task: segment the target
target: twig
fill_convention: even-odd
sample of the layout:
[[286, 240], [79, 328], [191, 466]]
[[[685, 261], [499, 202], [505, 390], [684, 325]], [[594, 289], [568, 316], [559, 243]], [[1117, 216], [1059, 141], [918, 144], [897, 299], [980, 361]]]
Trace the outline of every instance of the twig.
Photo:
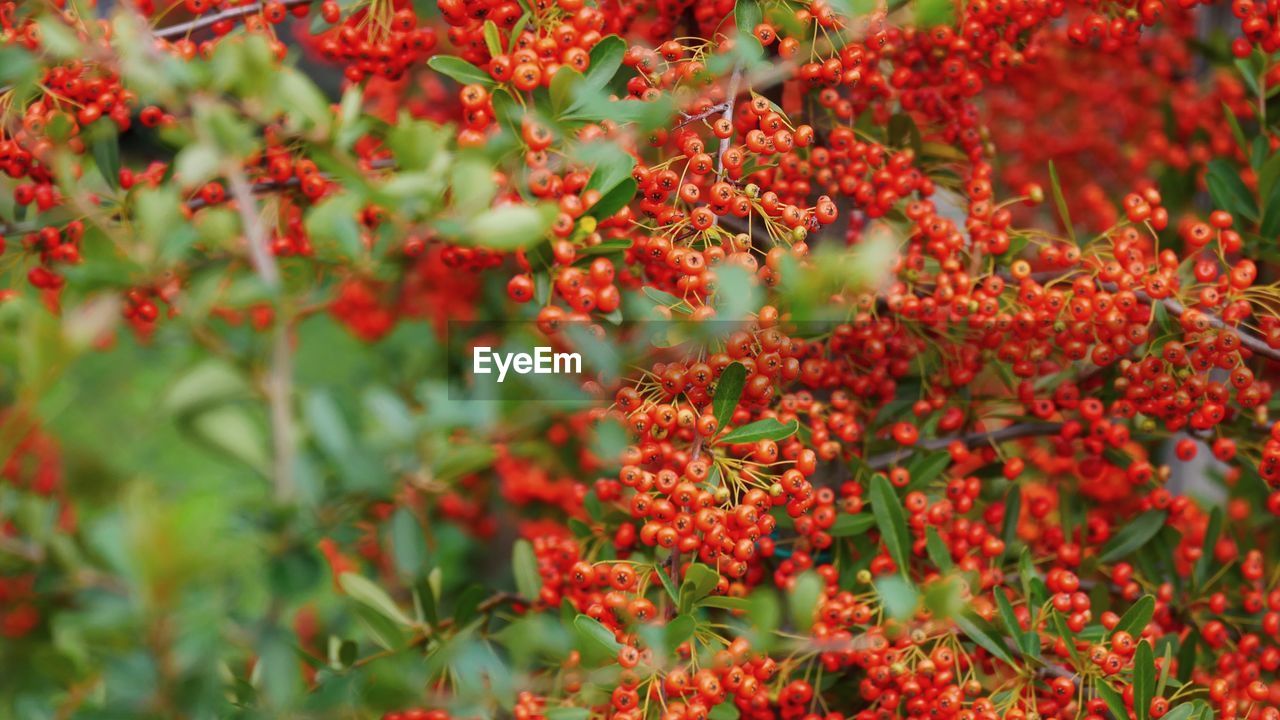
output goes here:
[[715, 104], [700, 112], [693, 114], [681, 113], [681, 122], [676, 125], [675, 130], [697, 121], [704, 120], [714, 115], [722, 113], [731, 106], [727, 101]]
[[[164, 39], [181, 38], [191, 33], [214, 25], [223, 21], [239, 19], [262, 11], [264, 3], [260, 2], [255, 2], [248, 5], [230, 8], [215, 14], [196, 18], [192, 20], [156, 29], [154, 33], [156, 37]], [[316, 0], [278, 0], [286, 7], [310, 4]]]
[[278, 290], [281, 284], [278, 265], [270, 247], [266, 231], [256, 211], [253, 188], [249, 184], [242, 168], [238, 162], [229, 166], [227, 177], [230, 193], [236, 201], [247, 243], [251, 263], [259, 276], [272, 291]]
[[14, 556], [35, 564], [42, 562], [44, 558], [44, 550], [40, 546], [11, 537], [0, 535], [0, 552]]
[[[1228, 329], [1237, 333], [1242, 345], [1254, 353], [1275, 361], [1280, 362], [1280, 350], [1273, 348], [1262, 339], [1245, 329], [1226, 324], [1219, 315], [1208, 311], [1198, 310], [1215, 329]], [[1140, 302], [1150, 305], [1161, 304], [1174, 318], [1179, 318], [1189, 310], [1174, 298], [1155, 299], [1143, 290], [1134, 288], [1130, 290]], [[1038, 283], [1042, 283], [1065, 278], [1067, 274], [1055, 271], [1044, 271], [1030, 274], [1030, 279]], [[1121, 288], [1113, 282], [1099, 280], [1098, 284], [1101, 289], [1109, 293], [1121, 292]], [[999, 276], [1008, 282], [1016, 282], [1007, 272], [999, 272]]]
[[[1203, 311], [1198, 311], [1206, 317], [1210, 325], [1217, 329], [1229, 329], [1237, 334], [1242, 345], [1254, 353], [1275, 361], [1280, 361], [1280, 350], [1273, 348], [1256, 335], [1241, 328], [1228, 326], [1217, 314]], [[1166, 298], [1157, 301], [1141, 290], [1134, 290], [1135, 294], [1139, 300], [1151, 304], [1158, 302], [1162, 303], [1171, 316], [1179, 318], [1186, 312], [1186, 308], [1178, 301], [1172, 298]]]
[[[372, 662], [398, 653], [405, 650], [423, 646], [439, 631], [452, 627], [455, 623], [453, 618], [447, 618], [433, 628], [429, 627], [423, 632], [416, 636], [405, 648], [384, 650], [356, 660], [350, 665], [351, 669], [362, 667]], [[531, 601], [517, 594], [508, 592], [498, 592], [488, 597], [476, 606], [476, 612], [480, 614], [486, 614], [502, 604], [517, 604], [532, 605]]]
[[[264, 6], [263, 2], [255, 2], [250, 4], [231, 8], [212, 15], [196, 18], [192, 20], [161, 28], [154, 29], [150, 35], [154, 38], [168, 40], [184, 37], [197, 31], [210, 27], [224, 21], [239, 19], [262, 11]], [[317, 0], [278, 0], [287, 8], [295, 6], [311, 4]], [[13, 86], [0, 86], [0, 95], [8, 92]]]
[[[300, 180], [295, 176], [283, 181], [269, 180], [263, 180], [253, 183], [250, 187], [252, 196], [259, 196], [274, 192], [297, 188], [300, 184]], [[18, 236], [36, 232], [47, 224], [30, 222], [24, 225], [0, 226], [0, 235], [9, 235]], [[394, 158], [379, 158], [369, 162], [369, 170], [382, 170], [395, 168]], [[197, 194], [185, 202], [185, 207], [192, 212], [212, 205]], [[321, 177], [330, 179], [329, 175], [325, 173], [320, 173]]]
[[874, 456], [867, 460], [866, 464], [873, 469], [882, 469], [893, 465], [921, 451], [932, 451], [945, 449], [955, 442], [960, 442], [969, 448], [1021, 438], [1055, 434], [1061, 431], [1062, 423], [1051, 423], [1033, 422], [1011, 425], [998, 430], [969, 433], [965, 435], [935, 438], [924, 441], [912, 447], [907, 447]]
[[[730, 79], [730, 83], [724, 103], [723, 118], [732, 122], [735, 103], [742, 77], [741, 69], [735, 67]], [[717, 162], [717, 176], [724, 177], [724, 157], [730, 146], [730, 137], [725, 137], [720, 140]]]
[[276, 499], [282, 502], [291, 500], [294, 493], [294, 434], [291, 402], [293, 378], [290, 338], [290, 325], [281, 292], [281, 281], [279, 267], [269, 245], [270, 240], [257, 212], [253, 191], [238, 161], [231, 164], [227, 174], [229, 189], [237, 204], [242, 223], [252, 265], [263, 282], [277, 296], [275, 326], [269, 371], [265, 386], [268, 401], [273, 447], [273, 477]]

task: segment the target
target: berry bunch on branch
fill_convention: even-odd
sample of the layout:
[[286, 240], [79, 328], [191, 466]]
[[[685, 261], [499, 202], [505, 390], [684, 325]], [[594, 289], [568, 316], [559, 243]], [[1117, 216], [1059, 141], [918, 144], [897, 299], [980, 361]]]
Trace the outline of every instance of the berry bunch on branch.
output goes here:
[[[0, 717], [517, 718], [521, 720], [1280, 719], [1280, 447], [1273, 386], [1280, 360], [1280, 140], [1274, 131], [1280, 31], [1275, 0], [705, 0], [43, 0], [0, 3], [0, 713]], [[482, 381], [473, 352], [539, 348], [586, 361], [574, 371]]]

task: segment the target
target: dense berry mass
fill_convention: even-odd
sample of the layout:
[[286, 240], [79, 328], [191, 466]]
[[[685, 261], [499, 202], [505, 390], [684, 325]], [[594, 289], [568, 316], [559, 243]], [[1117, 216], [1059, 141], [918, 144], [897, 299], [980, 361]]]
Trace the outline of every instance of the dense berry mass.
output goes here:
[[[1280, 347], [1280, 135], [1274, 133], [1280, 27], [1275, 0], [438, 0], [53, 0], [0, 3], [0, 638], [0, 717], [267, 717], [570, 720], [751, 720], [1280, 718], [1280, 424], [1270, 419]], [[586, 354], [587, 369], [568, 378], [481, 388], [469, 353], [525, 343]]]

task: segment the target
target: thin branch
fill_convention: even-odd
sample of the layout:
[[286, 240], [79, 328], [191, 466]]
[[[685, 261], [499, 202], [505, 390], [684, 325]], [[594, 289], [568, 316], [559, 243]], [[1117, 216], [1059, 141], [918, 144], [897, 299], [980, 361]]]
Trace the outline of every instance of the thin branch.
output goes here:
[[[732, 123], [736, 97], [739, 91], [742, 78], [742, 70], [735, 67], [730, 79], [730, 83], [724, 103], [724, 111], [722, 117]], [[717, 157], [718, 170], [717, 174], [723, 178], [724, 172], [724, 157], [730, 146], [730, 135], [720, 140], [719, 149]]]
[[681, 122], [676, 125], [675, 130], [697, 121], [704, 120], [717, 114], [722, 113], [732, 105], [727, 102], [723, 102], [715, 104], [700, 112], [691, 114], [681, 112]]
[[237, 163], [230, 166], [227, 176], [228, 184], [231, 195], [236, 201], [247, 243], [251, 263], [257, 273], [272, 292], [279, 290], [281, 283], [278, 265], [270, 246], [270, 241], [265, 228], [258, 215], [253, 189], [249, 184], [242, 168]]
[[[362, 667], [374, 661], [397, 654], [401, 651], [423, 646], [438, 632], [452, 627], [455, 623], [454, 618], [447, 618], [433, 628], [428, 627], [414, 638], [406, 647], [384, 650], [356, 660], [350, 665], [351, 669]], [[484, 600], [476, 606], [476, 612], [481, 615], [489, 613], [502, 604], [514, 604], [533, 605], [529, 600], [517, 594], [508, 592], [497, 592]]]
[[[230, 8], [215, 14], [196, 18], [192, 20], [156, 29], [154, 33], [156, 37], [164, 39], [172, 39], [184, 37], [191, 33], [207, 28], [224, 21], [235, 20], [261, 12], [264, 6], [263, 2], [255, 2], [248, 5]], [[278, 0], [285, 8], [301, 5], [309, 5], [316, 0]]]
[[[275, 192], [299, 188], [300, 180], [295, 176], [283, 181], [269, 180], [261, 180], [251, 184], [251, 195], [260, 196]], [[8, 235], [19, 236], [39, 231], [46, 223], [29, 222], [22, 225], [7, 226], [0, 224], [0, 235]], [[378, 158], [369, 163], [368, 170], [382, 170], [395, 168], [394, 158]], [[186, 208], [191, 211], [199, 210], [212, 205], [198, 194], [184, 202]], [[321, 178], [330, 179], [330, 175], [320, 172]]]
[[882, 469], [893, 465], [921, 451], [933, 451], [945, 449], [955, 442], [960, 442], [970, 448], [1021, 438], [1056, 434], [1062, 430], [1062, 423], [1032, 422], [1012, 425], [993, 431], [976, 432], [963, 435], [929, 439], [911, 447], [906, 447], [871, 457], [865, 463], [873, 469]]
[[[1280, 350], [1272, 347], [1261, 338], [1243, 328], [1228, 325], [1218, 314], [1202, 310], [1198, 310], [1215, 329], [1229, 329], [1237, 334], [1243, 346], [1258, 355], [1280, 362]], [[1155, 299], [1141, 289], [1130, 289], [1139, 301], [1152, 306], [1159, 303], [1175, 318], [1179, 318], [1189, 310], [1174, 298]], [[1030, 279], [1038, 283], [1042, 283], [1064, 278], [1068, 275], [1057, 271], [1045, 271], [1030, 274]], [[1098, 284], [1100, 288], [1109, 293], [1121, 292], [1121, 288], [1113, 282], [1099, 280]], [[1001, 271], [998, 275], [1008, 282], [1016, 282], [1011, 276]]]
[[0, 552], [20, 558], [34, 564], [42, 562], [44, 558], [44, 549], [38, 545], [22, 541], [21, 539], [0, 535]]
[[237, 161], [227, 172], [228, 185], [240, 215], [252, 265], [266, 286], [277, 296], [275, 326], [269, 372], [265, 384], [273, 445], [273, 481], [277, 500], [283, 502], [291, 500], [294, 493], [294, 433], [291, 400], [293, 388], [293, 373], [291, 352], [290, 325], [280, 290], [282, 286], [279, 268], [270, 246], [270, 239], [258, 213], [253, 191], [240, 165]]
[[[1280, 350], [1273, 348], [1256, 335], [1241, 328], [1229, 326], [1216, 314], [1203, 311], [1198, 311], [1206, 317], [1210, 325], [1217, 329], [1229, 329], [1236, 333], [1242, 345], [1254, 353], [1275, 361], [1280, 361]], [[1157, 301], [1141, 290], [1134, 290], [1135, 295], [1142, 301], [1151, 304], [1158, 302], [1162, 303], [1171, 316], [1179, 319], [1187, 310], [1180, 302], [1172, 298], [1166, 298]]]
[[[231, 8], [214, 14], [196, 18], [188, 21], [161, 28], [155, 28], [151, 33], [151, 37], [159, 39], [169, 40], [180, 39], [198, 31], [205, 29], [224, 21], [235, 20], [262, 12], [265, 3], [255, 2], [250, 4]], [[287, 8], [302, 5], [310, 5], [317, 0], [278, 0]], [[13, 86], [0, 86], [0, 95], [8, 92]]]
[[289, 324], [284, 318], [277, 317], [273, 343], [270, 371], [267, 381], [268, 397], [272, 430], [274, 465], [273, 471], [277, 501], [286, 502], [292, 499], [294, 492], [294, 439], [292, 410], [290, 401], [293, 391], [292, 353]]

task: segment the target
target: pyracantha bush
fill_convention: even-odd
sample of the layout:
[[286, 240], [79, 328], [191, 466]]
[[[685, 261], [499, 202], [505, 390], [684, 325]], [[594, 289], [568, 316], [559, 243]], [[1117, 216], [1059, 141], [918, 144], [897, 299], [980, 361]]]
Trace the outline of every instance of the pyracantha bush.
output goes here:
[[[0, 0], [0, 717], [26, 718], [261, 718], [745, 720], [1280, 718], [1280, 426], [1269, 419], [1280, 349], [1280, 111], [1280, 20], [1272, 0], [131, 0]], [[488, 388], [464, 371], [477, 345], [612, 346], [579, 375]]]

